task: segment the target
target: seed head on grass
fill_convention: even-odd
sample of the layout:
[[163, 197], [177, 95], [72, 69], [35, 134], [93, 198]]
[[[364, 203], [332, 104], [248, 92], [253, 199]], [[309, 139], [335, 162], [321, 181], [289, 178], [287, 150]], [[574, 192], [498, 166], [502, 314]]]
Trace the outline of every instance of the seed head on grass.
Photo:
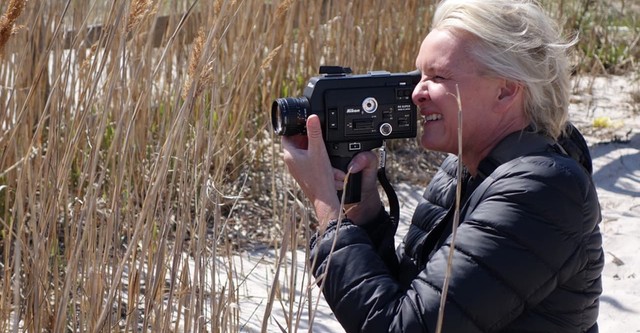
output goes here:
[[273, 21], [279, 21], [279, 20], [284, 13], [285, 13], [289, 10], [293, 3], [293, 0], [283, 0], [279, 5], [276, 10], [275, 16], [275, 20]]
[[216, 17], [220, 12], [222, 7], [222, 0], [216, 0], [213, 7], [213, 12]]
[[198, 64], [202, 55], [202, 50], [204, 43], [204, 32], [201, 28], [193, 42], [193, 45], [191, 51], [188, 69], [188, 77], [183, 88], [182, 97], [186, 99], [188, 92], [193, 84], [194, 78], [196, 74]]
[[283, 45], [279, 45], [279, 46], [272, 50], [263, 61], [260, 67], [262, 71], [263, 70], [266, 70], [270, 65], [273, 59], [279, 52], [282, 46]]
[[211, 83], [213, 76], [213, 67], [210, 63], [206, 64], [202, 70], [197, 70], [203, 54], [203, 50], [205, 43], [205, 37], [204, 30], [201, 28], [194, 40], [190, 56], [188, 71], [188, 77], [183, 88], [182, 95], [183, 99], [187, 99], [189, 91], [194, 83], [194, 81], [197, 85], [194, 96], [198, 96], [203, 91], [204, 87]]
[[154, 12], [153, 6], [153, 2], [150, 0], [132, 0], [130, 7], [129, 15], [127, 23], [126, 32], [128, 34], [132, 32], [144, 19]]
[[26, 0], [11, 0], [8, 5], [6, 13], [0, 17], [0, 56], [4, 48], [10, 37], [17, 32], [21, 28], [14, 25], [17, 19], [21, 14], [26, 6]]

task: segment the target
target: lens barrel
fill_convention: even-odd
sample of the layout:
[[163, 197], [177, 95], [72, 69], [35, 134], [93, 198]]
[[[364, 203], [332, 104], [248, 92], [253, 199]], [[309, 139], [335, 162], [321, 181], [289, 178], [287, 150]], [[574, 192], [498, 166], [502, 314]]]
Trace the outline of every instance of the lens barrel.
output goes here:
[[308, 99], [304, 97], [288, 97], [276, 99], [272, 104], [272, 116], [271, 114], [273, 131], [277, 134], [287, 136], [306, 133], [306, 124], [307, 114], [310, 108], [310, 105]]

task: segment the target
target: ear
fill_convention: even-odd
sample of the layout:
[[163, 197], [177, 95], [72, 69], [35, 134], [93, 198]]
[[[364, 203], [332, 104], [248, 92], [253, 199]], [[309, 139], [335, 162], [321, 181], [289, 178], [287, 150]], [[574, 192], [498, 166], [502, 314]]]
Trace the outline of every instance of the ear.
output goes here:
[[501, 100], [512, 98], [519, 94], [521, 91], [521, 84], [517, 82], [504, 79], [500, 87], [500, 93], [498, 97]]
[[522, 100], [522, 95], [524, 90], [522, 84], [518, 82], [505, 79], [503, 79], [499, 87], [499, 91], [497, 99], [498, 104], [502, 107], [499, 108], [502, 110], [508, 110], [512, 108], [515, 104]]

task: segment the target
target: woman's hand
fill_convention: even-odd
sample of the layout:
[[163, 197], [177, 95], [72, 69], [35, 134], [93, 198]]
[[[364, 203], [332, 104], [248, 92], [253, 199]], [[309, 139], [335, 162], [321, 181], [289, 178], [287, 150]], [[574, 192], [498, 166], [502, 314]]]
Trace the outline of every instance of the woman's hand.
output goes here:
[[337, 219], [340, 212], [340, 203], [336, 194], [337, 189], [342, 188], [342, 182], [337, 183], [333, 168], [330, 163], [323, 139], [320, 121], [317, 115], [310, 115], [307, 120], [306, 126], [307, 130], [307, 136], [301, 135], [283, 137], [284, 159], [290, 173], [298, 183], [307, 197], [313, 204], [322, 229], [332, 219]]
[[[311, 115], [307, 120], [306, 126], [307, 130], [307, 136], [301, 135], [282, 137], [284, 152], [284, 160], [291, 174], [301, 187], [306, 196], [312, 203], [322, 228], [332, 219], [338, 218], [340, 211], [340, 203], [336, 192], [342, 189], [346, 173], [332, 167], [326, 149], [322, 134], [320, 119], [315, 115]], [[349, 168], [352, 173], [363, 171], [361, 201], [362, 202], [346, 206], [347, 216], [356, 224], [366, 222], [377, 214], [382, 204], [377, 189], [377, 156], [372, 152], [364, 152], [356, 155], [352, 161]]]
[[[375, 217], [378, 213], [382, 205], [378, 190], [377, 182], [378, 160], [377, 155], [370, 151], [365, 151], [354, 156], [349, 166], [349, 171], [352, 173], [362, 172], [362, 178], [361, 201], [355, 204], [345, 205], [346, 216], [356, 224], [366, 223]], [[343, 171], [335, 169], [336, 179], [338, 183], [343, 183], [346, 175]]]

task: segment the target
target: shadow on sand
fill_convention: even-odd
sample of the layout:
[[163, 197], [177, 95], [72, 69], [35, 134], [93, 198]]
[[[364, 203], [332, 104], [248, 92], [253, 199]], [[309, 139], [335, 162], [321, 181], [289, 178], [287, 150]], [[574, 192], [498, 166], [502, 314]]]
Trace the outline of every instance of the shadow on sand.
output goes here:
[[640, 196], [640, 134], [636, 133], [628, 142], [621, 143], [617, 142], [593, 145], [590, 150], [594, 161], [603, 156], [608, 155], [614, 157], [605, 160], [604, 164], [599, 167], [597, 172], [594, 173], [593, 178], [598, 187], [604, 190], [625, 196], [636, 197]]

